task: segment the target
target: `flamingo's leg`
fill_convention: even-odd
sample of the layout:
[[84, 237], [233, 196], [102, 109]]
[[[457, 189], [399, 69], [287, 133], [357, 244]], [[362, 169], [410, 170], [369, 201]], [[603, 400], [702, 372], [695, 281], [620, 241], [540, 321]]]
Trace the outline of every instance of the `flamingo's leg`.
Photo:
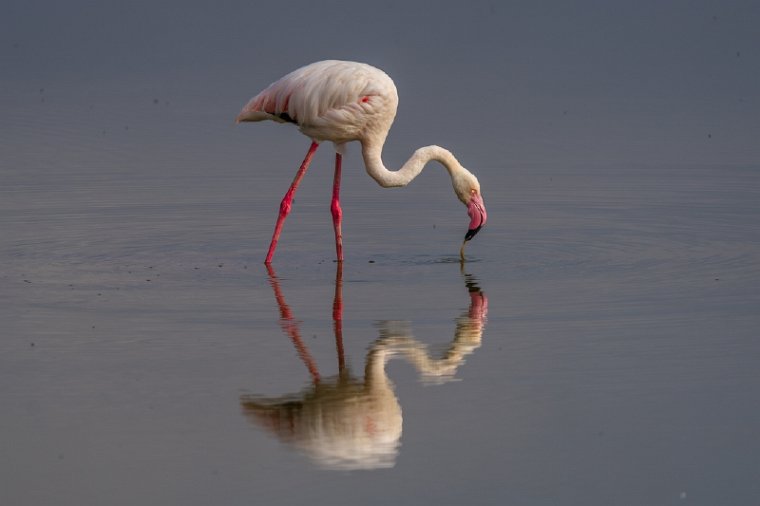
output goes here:
[[336, 158], [333, 188], [333, 192], [331, 204], [331, 211], [333, 219], [336, 246], [337, 262], [343, 262], [342, 236], [341, 228], [342, 216], [342, 211], [339, 200], [342, 163], [342, 156], [340, 153], [336, 153]]
[[277, 246], [284, 221], [287, 216], [291, 211], [292, 203], [295, 193], [319, 145], [316, 141], [313, 141], [290, 187], [281, 202], [279, 214], [268, 252], [265, 262], [265, 264], [270, 264]]

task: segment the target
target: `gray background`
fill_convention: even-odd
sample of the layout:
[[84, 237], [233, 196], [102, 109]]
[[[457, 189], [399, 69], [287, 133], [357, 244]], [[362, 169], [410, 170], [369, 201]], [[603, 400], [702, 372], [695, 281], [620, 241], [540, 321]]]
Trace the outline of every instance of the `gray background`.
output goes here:
[[[0, 504], [169, 504], [755, 504], [760, 494], [758, 331], [760, 327], [760, 5], [756, 2], [427, 2], [8, 2], [0, 12]], [[346, 156], [342, 194], [345, 244], [343, 337], [347, 363], [357, 379], [383, 325], [402, 320], [418, 341], [443, 352], [470, 303], [466, 281], [477, 283], [489, 299], [489, 312], [482, 342], [457, 370], [458, 381], [430, 386], [402, 359], [386, 367], [403, 413], [403, 435], [393, 468], [335, 472], [243, 416], [240, 396], [294, 394], [309, 388], [309, 376], [286, 333], [263, 260], [279, 201], [310, 143], [290, 126], [233, 123], [243, 103], [270, 82], [300, 65], [324, 58], [356, 59], [378, 65], [395, 78], [401, 105], [383, 157], [396, 168], [419, 146], [436, 142], [450, 149], [481, 179], [490, 223], [468, 246], [469, 261], [461, 273], [457, 253], [468, 220], [440, 168], [427, 168], [409, 188], [382, 190], [364, 174], [355, 145]], [[274, 261], [282, 294], [324, 378], [337, 374], [332, 309], [335, 269], [329, 206], [332, 152], [322, 147], [302, 185]]]

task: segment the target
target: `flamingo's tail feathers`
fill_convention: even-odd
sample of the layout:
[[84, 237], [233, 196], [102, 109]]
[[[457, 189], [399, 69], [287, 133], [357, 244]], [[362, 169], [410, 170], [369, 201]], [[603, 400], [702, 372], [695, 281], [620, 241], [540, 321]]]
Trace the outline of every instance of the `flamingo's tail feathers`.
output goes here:
[[237, 116], [236, 121], [237, 123], [246, 122], [254, 122], [266, 120], [277, 120], [278, 118], [270, 114], [258, 111], [253, 111], [249, 112], [242, 112]]
[[267, 120], [271, 120], [283, 123], [287, 122], [292, 123], [296, 123], [295, 119], [288, 114], [288, 97], [285, 98], [284, 103], [279, 103], [275, 96], [268, 94], [265, 90], [247, 103], [236, 118], [236, 123], [245, 122], [253, 122]]

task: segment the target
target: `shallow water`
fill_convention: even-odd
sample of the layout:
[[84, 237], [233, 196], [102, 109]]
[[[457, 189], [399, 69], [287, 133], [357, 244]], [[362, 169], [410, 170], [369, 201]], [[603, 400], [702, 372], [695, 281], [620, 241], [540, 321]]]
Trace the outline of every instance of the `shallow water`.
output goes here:
[[[314, 2], [114, 2], [43, 2], [4, 2], [0, 23], [0, 505], [343, 505], [755, 505], [760, 497], [760, 371], [760, 164], [760, 2], [654, 2], [604, 4], [460, 2], [356, 2], [350, 7]], [[320, 148], [297, 196], [270, 273], [262, 264], [280, 200], [309, 144], [291, 125], [234, 125], [234, 118], [251, 95], [297, 66], [327, 57], [376, 63], [396, 80], [401, 104], [383, 156], [388, 166], [399, 167], [416, 148], [435, 142], [452, 150], [482, 183], [490, 223], [467, 247], [467, 262], [461, 267], [457, 254], [469, 220], [441, 168], [428, 168], [407, 189], [381, 189], [365, 175], [355, 145], [344, 158], [343, 191], [345, 266], [336, 266], [329, 208], [333, 159], [329, 145]]]
[[[346, 260], [342, 270], [334, 263], [329, 211], [329, 153], [316, 160], [285, 228], [272, 273], [261, 265], [280, 196], [289, 182], [290, 170], [262, 177], [258, 167], [204, 169], [204, 163], [116, 163], [124, 152], [109, 144], [97, 163], [77, 165], [71, 154], [36, 163], [18, 150], [2, 166], [0, 316], [4, 324], [0, 347], [2, 504], [253, 504], [333, 503], [347, 497], [364, 504], [550, 504], [747, 504], [759, 496], [760, 375], [757, 368], [760, 289], [760, 173], [743, 167], [488, 167], [480, 169], [490, 224], [467, 247], [468, 261], [460, 267], [457, 251], [468, 220], [440, 173], [399, 192], [377, 188], [358, 168], [358, 155], [348, 156], [343, 195]], [[302, 153], [289, 154], [294, 169]]]

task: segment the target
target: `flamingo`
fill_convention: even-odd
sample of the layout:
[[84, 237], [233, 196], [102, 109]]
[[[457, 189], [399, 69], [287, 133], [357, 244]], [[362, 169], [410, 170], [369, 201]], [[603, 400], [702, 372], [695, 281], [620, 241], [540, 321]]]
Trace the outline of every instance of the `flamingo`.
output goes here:
[[393, 171], [386, 168], [382, 160], [382, 149], [396, 114], [399, 97], [393, 81], [385, 72], [368, 64], [348, 61], [328, 60], [306, 65], [277, 80], [247, 103], [237, 117], [237, 123], [270, 120], [281, 123], [294, 123], [301, 132], [313, 141], [293, 181], [281, 202], [279, 213], [265, 262], [271, 264], [285, 220], [291, 210], [294, 195], [321, 141], [332, 141], [336, 153], [331, 208], [335, 237], [337, 261], [343, 262], [342, 234], [341, 230], [342, 214], [339, 197], [343, 155], [347, 142], [360, 141], [366, 172], [382, 187], [404, 187], [415, 178], [429, 161], [438, 161], [449, 172], [456, 197], [467, 206], [470, 223], [459, 254], [464, 261], [464, 247], [486, 223], [487, 215], [478, 179], [460, 164], [450, 151], [435, 145], [418, 148], [399, 170]]

